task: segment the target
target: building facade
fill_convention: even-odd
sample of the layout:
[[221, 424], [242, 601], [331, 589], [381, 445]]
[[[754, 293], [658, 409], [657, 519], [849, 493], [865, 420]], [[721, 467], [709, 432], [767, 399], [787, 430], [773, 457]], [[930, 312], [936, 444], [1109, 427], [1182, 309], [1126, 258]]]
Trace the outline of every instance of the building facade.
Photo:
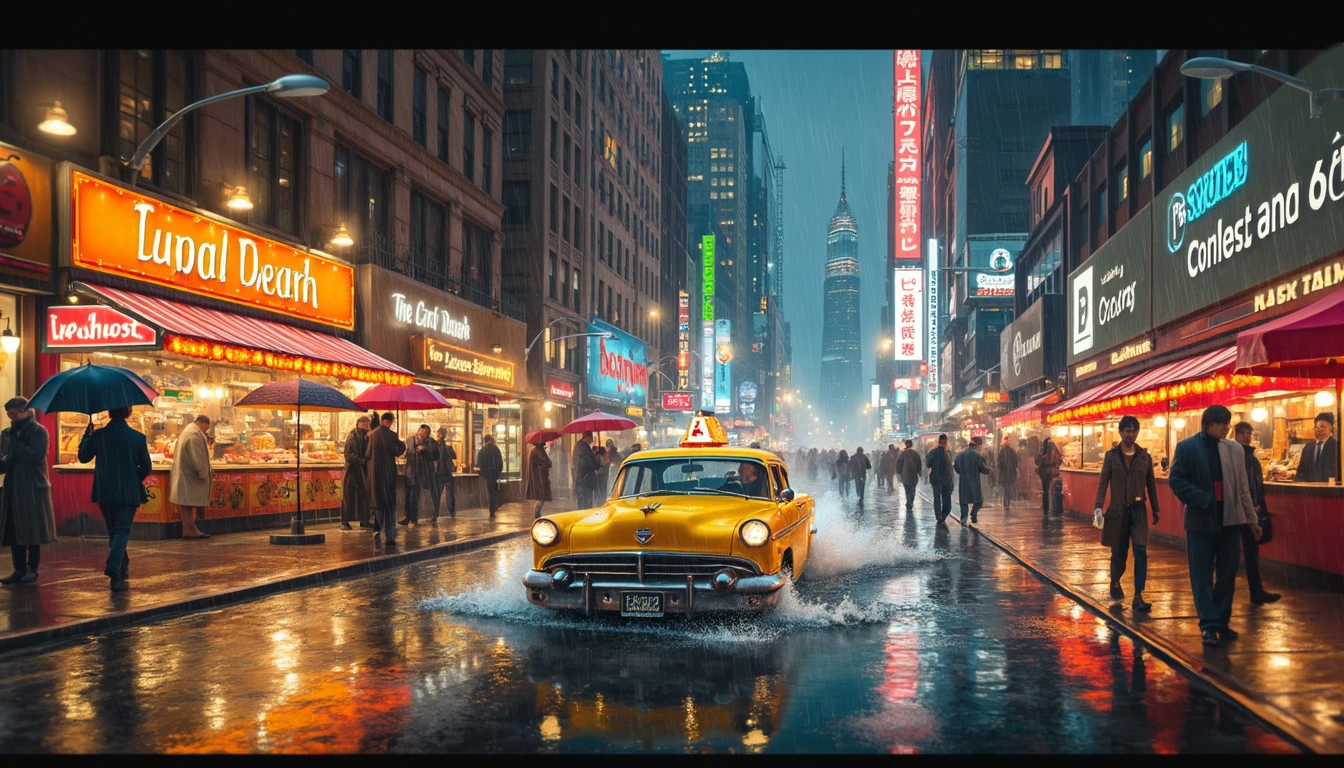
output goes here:
[[1071, 93], [1071, 125], [1111, 125], [1125, 110], [1150, 77], [1158, 59], [1158, 51], [1151, 49], [1085, 49], [1069, 51], [1069, 66], [1072, 84]]
[[[687, 146], [683, 128], [665, 92], [659, 95], [662, 100], [660, 147], [662, 157], [660, 178], [662, 211], [661, 226], [662, 261], [661, 266], [660, 345], [663, 352], [658, 370], [673, 381], [669, 382], [655, 376], [668, 389], [694, 393], [700, 380], [701, 364], [698, 343], [700, 339], [701, 269], [697, 260], [698, 250], [687, 246]], [[660, 437], [666, 440], [674, 439], [683, 432], [684, 413], [662, 410], [660, 421]]]
[[824, 288], [823, 330], [820, 391], [825, 393], [824, 408], [825, 414], [838, 430], [858, 421], [857, 415], [862, 406], [863, 398], [860, 310], [860, 279], [857, 223], [847, 200], [842, 157], [842, 180], [840, 198], [828, 227]]

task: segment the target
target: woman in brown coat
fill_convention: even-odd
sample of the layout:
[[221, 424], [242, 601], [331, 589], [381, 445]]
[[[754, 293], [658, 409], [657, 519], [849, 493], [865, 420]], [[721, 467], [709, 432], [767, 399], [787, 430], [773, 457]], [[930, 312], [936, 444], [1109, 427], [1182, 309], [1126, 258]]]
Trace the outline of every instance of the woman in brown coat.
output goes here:
[[[1143, 600], [1142, 592], [1146, 584], [1148, 528], [1145, 500], [1151, 505], [1153, 525], [1157, 524], [1159, 515], [1152, 456], [1135, 442], [1139, 429], [1138, 419], [1126, 415], [1120, 422], [1121, 443], [1105, 454], [1095, 504], [1097, 512], [1105, 508], [1101, 544], [1111, 548], [1110, 571], [1110, 594], [1113, 599], [1124, 599], [1120, 579], [1125, 571], [1129, 548], [1132, 540], [1135, 564], [1134, 572], [1135, 588], [1133, 607], [1135, 611], [1148, 611], [1152, 605]], [[1103, 507], [1109, 489], [1110, 507]]]
[[550, 473], [553, 463], [549, 457], [543, 444], [538, 443], [534, 445], [529, 457], [527, 479], [526, 498], [537, 501], [534, 512], [534, 519], [540, 517], [542, 506], [545, 501], [552, 500], [552, 494]]

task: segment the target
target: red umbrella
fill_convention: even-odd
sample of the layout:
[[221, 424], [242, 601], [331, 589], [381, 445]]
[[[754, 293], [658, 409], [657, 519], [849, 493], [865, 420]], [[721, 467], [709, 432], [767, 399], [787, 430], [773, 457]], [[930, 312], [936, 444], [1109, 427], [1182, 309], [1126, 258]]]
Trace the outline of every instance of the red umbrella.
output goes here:
[[422, 384], [415, 383], [403, 386], [383, 384], [372, 387], [354, 399], [355, 403], [366, 409], [424, 410], [447, 409], [453, 407], [445, 398], [436, 391]]
[[488, 404], [498, 404], [498, 398], [494, 395], [461, 389], [449, 388], [441, 388], [436, 391], [445, 397], [463, 401]]
[[595, 411], [590, 414], [579, 418], [562, 427], [560, 431], [563, 434], [574, 434], [586, 432], [619, 431], [636, 428], [638, 424], [630, 419], [605, 413], [600, 411]]
[[525, 442], [534, 445], [538, 445], [557, 440], [561, 437], [561, 432], [553, 429], [542, 429], [528, 433], [525, 437]]

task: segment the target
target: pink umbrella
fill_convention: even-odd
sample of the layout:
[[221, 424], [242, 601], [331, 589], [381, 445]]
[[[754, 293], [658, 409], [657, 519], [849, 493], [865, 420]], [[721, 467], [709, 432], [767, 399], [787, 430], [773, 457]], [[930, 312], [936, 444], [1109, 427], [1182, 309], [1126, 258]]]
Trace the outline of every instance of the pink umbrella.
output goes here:
[[630, 419], [605, 413], [600, 411], [595, 411], [590, 414], [579, 418], [562, 427], [559, 431], [563, 434], [576, 434], [585, 432], [620, 431], [636, 428], [638, 424]]
[[453, 407], [444, 397], [434, 390], [422, 384], [415, 383], [405, 386], [382, 384], [372, 387], [354, 399], [355, 403], [366, 409], [424, 410], [447, 409]]

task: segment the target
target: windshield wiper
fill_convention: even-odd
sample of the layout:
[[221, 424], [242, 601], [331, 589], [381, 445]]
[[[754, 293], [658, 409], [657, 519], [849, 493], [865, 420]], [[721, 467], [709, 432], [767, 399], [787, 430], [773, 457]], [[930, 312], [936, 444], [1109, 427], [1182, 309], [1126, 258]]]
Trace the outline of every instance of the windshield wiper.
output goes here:
[[653, 490], [642, 492], [636, 494], [619, 497], [624, 499], [635, 498], [641, 498], [649, 496], [664, 495], [689, 495], [690, 491], [684, 490], [666, 489], [664, 490]]
[[745, 495], [747, 494], [732, 492], [717, 488], [698, 488], [691, 492], [704, 492], [728, 495], [749, 499], [758, 498]]

